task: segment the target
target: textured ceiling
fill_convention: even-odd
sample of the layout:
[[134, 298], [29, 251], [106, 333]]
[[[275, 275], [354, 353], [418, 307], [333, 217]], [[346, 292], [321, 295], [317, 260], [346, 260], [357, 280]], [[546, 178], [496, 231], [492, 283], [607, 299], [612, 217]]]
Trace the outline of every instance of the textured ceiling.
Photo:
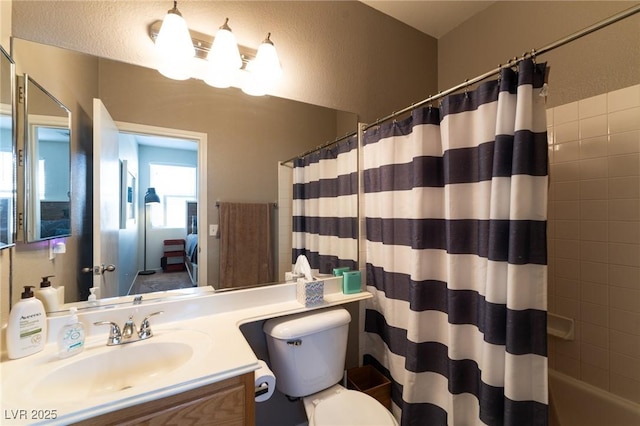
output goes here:
[[459, 25], [474, 15], [482, 11], [496, 1], [451, 1], [416, 0], [412, 1], [396, 0], [385, 1], [375, 0], [361, 0], [361, 2], [406, 24], [418, 30], [435, 38], [439, 38]]

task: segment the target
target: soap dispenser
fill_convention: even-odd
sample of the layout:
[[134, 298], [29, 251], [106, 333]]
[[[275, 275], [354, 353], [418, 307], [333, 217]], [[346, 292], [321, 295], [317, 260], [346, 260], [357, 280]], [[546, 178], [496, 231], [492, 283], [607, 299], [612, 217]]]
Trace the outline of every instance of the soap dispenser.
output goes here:
[[40, 286], [35, 292], [35, 297], [40, 300], [43, 304], [46, 312], [53, 312], [58, 310], [59, 300], [58, 291], [52, 287], [49, 279], [55, 275], [50, 275], [48, 276], [43, 276], [41, 281]]
[[76, 307], [70, 307], [70, 317], [67, 323], [60, 331], [58, 338], [58, 356], [61, 358], [66, 358], [78, 354], [84, 349], [85, 333], [84, 325], [78, 319]]
[[46, 314], [42, 302], [34, 297], [33, 286], [25, 286], [19, 302], [14, 305], [10, 312], [6, 333], [7, 345], [7, 354], [10, 359], [15, 359], [24, 357], [38, 352], [42, 350], [46, 342], [47, 330], [47, 323]]

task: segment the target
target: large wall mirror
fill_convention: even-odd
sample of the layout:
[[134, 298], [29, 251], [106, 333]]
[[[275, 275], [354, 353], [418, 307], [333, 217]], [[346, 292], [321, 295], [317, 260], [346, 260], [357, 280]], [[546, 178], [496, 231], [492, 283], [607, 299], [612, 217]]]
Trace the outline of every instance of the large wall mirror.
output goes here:
[[21, 77], [19, 85], [23, 94], [23, 138], [19, 142], [24, 142], [23, 150], [24, 166], [24, 200], [19, 204], [19, 208], [24, 208], [22, 216], [25, 230], [25, 241], [33, 242], [71, 235], [70, 170], [70, 110], [27, 74]]
[[15, 203], [16, 195], [15, 150], [15, 135], [14, 90], [15, 74], [13, 61], [7, 52], [0, 45], [0, 249], [11, 247], [14, 243], [15, 235]]
[[[208, 277], [198, 277], [197, 285], [219, 286], [220, 238], [210, 225], [219, 225], [220, 212], [217, 203], [275, 203], [274, 234], [274, 261], [285, 258], [285, 269], [276, 265], [278, 272], [274, 282], [283, 282], [284, 271], [291, 269], [291, 231], [283, 230], [279, 221], [283, 216], [285, 224], [291, 225], [291, 208], [279, 199], [279, 187], [291, 188], [292, 169], [278, 163], [357, 129], [356, 114], [270, 96], [252, 97], [235, 88], [218, 89], [207, 86], [200, 80], [172, 81], [162, 76], [156, 70], [14, 38], [13, 43], [18, 71], [28, 72], [38, 80], [48, 78], [45, 88], [59, 84], [55, 91], [71, 109], [74, 119], [71, 141], [72, 182], [71, 195], [71, 218], [91, 218], [91, 208], [96, 203], [91, 190], [91, 168], [88, 164], [85, 182], [74, 163], [84, 156], [91, 158], [95, 141], [80, 135], [95, 117], [91, 109], [92, 100], [99, 97], [116, 124], [131, 124], [196, 132], [207, 136], [205, 158], [198, 158], [198, 168], [202, 167], [206, 181], [206, 192], [188, 201], [199, 208], [196, 220], [199, 241], [206, 241], [206, 249], [197, 254], [198, 265], [207, 264]], [[132, 179], [115, 179], [113, 184], [116, 191], [126, 188], [124, 200], [129, 203], [129, 186], [137, 202], [132, 201], [125, 220], [116, 237], [120, 246], [120, 257], [133, 262], [135, 271], [128, 278], [132, 280], [143, 269], [159, 269], [165, 240], [184, 239], [193, 232], [193, 213], [187, 213], [179, 228], [171, 230], [156, 228], [153, 208], [161, 209], [168, 205], [161, 190], [156, 188], [161, 197], [161, 203], [145, 205], [144, 196], [151, 184], [147, 176], [148, 161], [166, 164], [167, 160], [146, 160], [158, 149], [148, 137], [130, 136], [136, 131], [127, 129], [131, 155], [124, 157]], [[77, 268], [65, 268], [63, 277], [58, 273], [53, 281], [65, 285], [66, 303], [86, 300], [92, 276], [80, 271], [89, 265], [81, 257], [92, 251], [91, 238], [96, 228], [79, 221], [67, 244], [67, 251], [61, 261], [71, 263], [73, 257], [77, 258]], [[29, 259], [17, 250], [14, 286], [24, 282], [39, 282], [39, 277], [29, 265]], [[128, 284], [114, 286], [120, 289], [116, 296], [133, 295]], [[121, 275], [126, 265], [121, 260], [112, 276]], [[64, 60], [41, 62], [42, 57], [64, 57]], [[155, 273], [150, 279], [158, 281], [163, 274]], [[63, 92], [69, 86], [72, 97]], [[147, 264], [142, 263], [146, 247]], [[158, 290], [166, 290], [165, 286], [157, 285]], [[232, 288], [243, 288], [242, 282]], [[163, 158], [179, 158], [174, 154]]]

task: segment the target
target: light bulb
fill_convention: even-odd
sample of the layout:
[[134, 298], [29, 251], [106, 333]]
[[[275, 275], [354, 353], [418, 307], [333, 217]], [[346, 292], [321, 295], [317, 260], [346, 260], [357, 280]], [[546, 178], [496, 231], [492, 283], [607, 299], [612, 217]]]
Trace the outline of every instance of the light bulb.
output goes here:
[[216, 34], [210, 51], [207, 56], [208, 66], [207, 74], [204, 79], [206, 83], [215, 87], [223, 88], [230, 87], [235, 78], [237, 71], [242, 67], [242, 61], [235, 37], [228, 26], [228, 17]]

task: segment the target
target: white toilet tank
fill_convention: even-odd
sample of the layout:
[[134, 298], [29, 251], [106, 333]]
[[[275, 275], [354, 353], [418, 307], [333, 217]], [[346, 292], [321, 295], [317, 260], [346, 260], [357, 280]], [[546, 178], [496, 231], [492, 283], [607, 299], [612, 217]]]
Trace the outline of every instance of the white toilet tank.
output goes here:
[[302, 397], [313, 394], [334, 385], [340, 381], [344, 372], [348, 330], [348, 325], [351, 319], [350, 315], [344, 308], [336, 308], [271, 319], [265, 322], [263, 329], [266, 335], [271, 367], [276, 377], [276, 388], [281, 392], [291, 397]]

